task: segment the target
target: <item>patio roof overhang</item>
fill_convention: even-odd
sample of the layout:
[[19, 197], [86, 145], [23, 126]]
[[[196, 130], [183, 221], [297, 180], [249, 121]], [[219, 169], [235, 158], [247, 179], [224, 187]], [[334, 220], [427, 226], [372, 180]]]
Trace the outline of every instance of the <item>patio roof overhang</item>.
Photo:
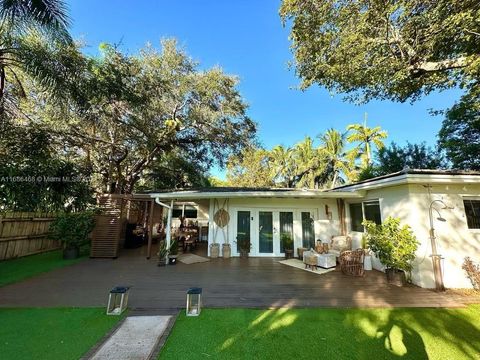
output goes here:
[[220, 191], [216, 190], [212, 191], [188, 190], [184, 190], [167, 192], [155, 192], [149, 193], [149, 197], [161, 200], [193, 200], [208, 199], [231, 198], [291, 198], [314, 199], [336, 199], [338, 198], [347, 199], [363, 198], [366, 192], [362, 191], [345, 191], [327, 192], [322, 190], [304, 189], [281, 189], [259, 190], [245, 190], [237, 189], [234, 191]]

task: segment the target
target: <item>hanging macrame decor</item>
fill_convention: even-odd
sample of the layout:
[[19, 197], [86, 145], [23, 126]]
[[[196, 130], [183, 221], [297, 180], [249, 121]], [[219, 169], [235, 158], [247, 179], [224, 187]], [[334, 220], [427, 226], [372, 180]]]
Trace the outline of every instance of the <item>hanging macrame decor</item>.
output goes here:
[[228, 212], [223, 208], [222, 208], [215, 212], [214, 219], [215, 223], [221, 228], [225, 227], [228, 223], [230, 219], [230, 216]]
[[228, 210], [228, 200], [230, 199], [225, 199], [221, 208], [217, 198], [214, 201], [214, 212], [213, 221], [217, 226], [214, 231], [214, 242], [216, 242], [217, 232], [218, 234], [218, 229], [221, 229], [224, 238], [226, 243], [228, 243], [228, 225], [230, 220], [230, 216]]

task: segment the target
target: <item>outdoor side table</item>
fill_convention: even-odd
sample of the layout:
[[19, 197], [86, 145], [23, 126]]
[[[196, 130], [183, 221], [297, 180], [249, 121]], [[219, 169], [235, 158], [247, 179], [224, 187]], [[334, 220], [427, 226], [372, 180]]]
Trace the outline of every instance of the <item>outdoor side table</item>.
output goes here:
[[326, 253], [328, 254], [321, 254], [317, 255], [317, 264], [319, 267], [326, 268], [331, 268], [336, 267], [336, 258], [335, 254], [330, 254]]

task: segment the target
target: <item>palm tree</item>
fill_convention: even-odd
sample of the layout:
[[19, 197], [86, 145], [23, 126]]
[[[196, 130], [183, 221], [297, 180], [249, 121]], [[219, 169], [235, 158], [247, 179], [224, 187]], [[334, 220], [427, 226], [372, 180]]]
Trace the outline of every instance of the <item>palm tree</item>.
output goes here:
[[322, 153], [314, 146], [313, 141], [310, 137], [306, 137], [304, 140], [296, 145], [293, 150], [293, 155], [297, 169], [296, 174], [296, 187], [301, 187], [318, 188], [321, 183], [322, 176], [325, 170], [325, 166], [326, 164]]
[[273, 172], [272, 176], [275, 181], [279, 181], [282, 186], [287, 187], [293, 187], [295, 184], [295, 170], [296, 166], [293, 157], [293, 151], [291, 148], [285, 147], [282, 145], [276, 145], [270, 152], [271, 167]]
[[319, 136], [321, 143], [320, 151], [324, 157], [327, 167], [328, 178], [331, 178], [331, 188], [335, 187], [337, 183], [344, 182], [342, 175], [346, 176], [347, 178], [351, 178], [354, 172], [355, 168], [354, 162], [356, 157], [356, 151], [348, 151], [346, 148], [346, 135], [344, 132], [343, 134], [334, 129], [328, 129], [325, 134]]
[[61, 0], [0, 0], [0, 114], [3, 113], [5, 92], [9, 85], [16, 85], [21, 93], [25, 96], [21, 80], [21, 72], [25, 72], [41, 81], [45, 85], [51, 85], [54, 78], [53, 71], [45, 71], [40, 61], [48, 62], [52, 59], [42, 59], [41, 57], [48, 57], [48, 53], [37, 48], [38, 43], [34, 44], [30, 41], [32, 36], [47, 39], [49, 44], [60, 42], [64, 44], [70, 44], [72, 40], [67, 30], [69, 22], [65, 2]]
[[372, 128], [367, 127], [366, 120], [366, 113], [365, 118], [364, 124], [353, 124], [348, 126], [346, 131], [352, 131], [352, 133], [348, 135], [347, 140], [349, 143], [358, 142], [357, 151], [361, 154], [363, 166], [365, 168], [371, 165], [372, 160], [371, 149], [373, 144], [378, 150], [384, 147], [383, 139], [384, 139], [388, 136], [387, 132], [382, 130], [379, 126]]

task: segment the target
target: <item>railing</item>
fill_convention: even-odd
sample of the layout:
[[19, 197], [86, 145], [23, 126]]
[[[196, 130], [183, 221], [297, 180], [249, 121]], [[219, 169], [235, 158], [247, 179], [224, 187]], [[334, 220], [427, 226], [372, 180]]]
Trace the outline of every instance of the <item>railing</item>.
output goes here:
[[34, 254], [49, 251], [60, 248], [61, 244], [57, 241], [48, 238], [48, 234], [50, 223], [56, 218], [54, 213], [11, 212], [13, 213], [0, 213], [0, 260], [5, 260]]

